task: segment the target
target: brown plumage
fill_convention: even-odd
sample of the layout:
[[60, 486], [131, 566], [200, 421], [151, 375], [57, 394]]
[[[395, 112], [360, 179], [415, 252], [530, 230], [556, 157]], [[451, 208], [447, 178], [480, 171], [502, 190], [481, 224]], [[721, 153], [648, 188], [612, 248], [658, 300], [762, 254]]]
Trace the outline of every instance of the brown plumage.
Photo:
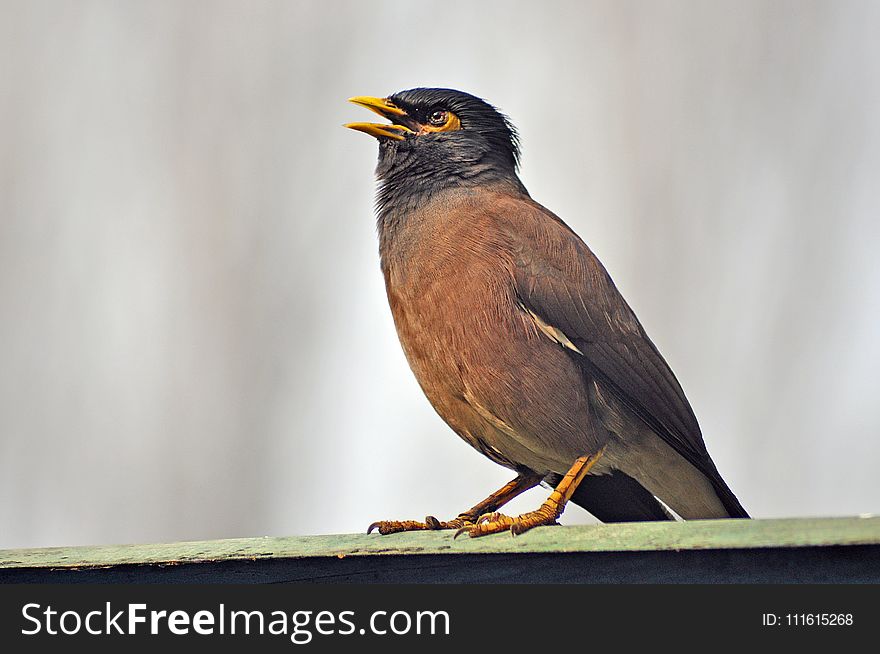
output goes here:
[[[719, 474], [706, 449], [696, 419], [677, 380], [596, 257], [564, 222], [530, 198], [515, 172], [518, 155], [516, 134], [507, 120], [484, 102], [461, 92], [421, 88], [384, 99], [356, 98], [357, 102], [395, 120], [396, 126], [382, 126], [380, 156], [379, 228], [381, 261], [388, 297], [401, 344], [416, 377], [431, 404], [457, 434], [490, 459], [516, 471], [525, 489], [540, 480], [557, 485], [571, 469], [572, 473], [540, 511], [513, 519], [495, 513], [480, 519], [472, 510], [445, 524], [431, 517], [423, 523], [376, 522], [382, 533], [415, 528], [460, 527], [473, 536], [509, 528], [517, 533], [537, 524], [552, 524], [569, 497], [606, 521], [668, 518], [655, 496], [683, 518], [749, 517]], [[445, 118], [448, 129], [425, 131]]]

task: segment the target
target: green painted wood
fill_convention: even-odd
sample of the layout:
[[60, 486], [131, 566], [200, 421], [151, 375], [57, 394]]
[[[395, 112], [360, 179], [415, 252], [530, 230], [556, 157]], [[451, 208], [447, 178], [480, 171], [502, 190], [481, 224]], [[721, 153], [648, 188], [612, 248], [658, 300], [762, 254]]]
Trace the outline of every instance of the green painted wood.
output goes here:
[[869, 545], [880, 545], [880, 517], [846, 517], [745, 520], [719, 520], [590, 525], [538, 528], [517, 537], [501, 534], [475, 539], [463, 536], [454, 541], [452, 531], [402, 533], [387, 536], [358, 534], [292, 537], [266, 537], [158, 544], [0, 550], [0, 568], [64, 569], [103, 568], [124, 565], [172, 565], [184, 563], [244, 561], [282, 559], [307, 559], [319, 557], [380, 557], [389, 555], [536, 554], [602, 552], [648, 552]]

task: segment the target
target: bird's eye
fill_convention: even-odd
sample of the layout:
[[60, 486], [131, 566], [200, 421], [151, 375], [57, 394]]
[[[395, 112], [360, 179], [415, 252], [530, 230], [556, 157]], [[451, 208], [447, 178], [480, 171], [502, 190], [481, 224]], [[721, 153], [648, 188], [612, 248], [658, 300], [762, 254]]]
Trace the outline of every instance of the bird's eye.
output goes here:
[[427, 112], [427, 116], [419, 133], [429, 133], [448, 132], [461, 129], [461, 122], [456, 114], [452, 112], [438, 107]]
[[448, 117], [448, 112], [442, 109], [438, 109], [431, 112], [428, 117], [428, 121], [430, 125], [438, 127], [446, 124]]

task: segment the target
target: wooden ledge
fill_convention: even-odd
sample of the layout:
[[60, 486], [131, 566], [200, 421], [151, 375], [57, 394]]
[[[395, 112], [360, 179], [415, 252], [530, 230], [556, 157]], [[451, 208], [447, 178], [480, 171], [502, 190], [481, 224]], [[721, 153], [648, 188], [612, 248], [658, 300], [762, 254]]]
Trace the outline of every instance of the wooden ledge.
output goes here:
[[691, 582], [808, 581], [825, 583], [837, 581], [880, 582], [880, 517], [847, 517], [638, 523], [538, 528], [515, 538], [505, 533], [473, 540], [463, 536], [453, 541], [452, 531], [402, 533], [386, 536], [359, 534], [294, 537], [269, 537], [158, 544], [0, 550], [0, 582], [226, 582], [233, 581], [437, 582], [482, 581], [509, 582]]

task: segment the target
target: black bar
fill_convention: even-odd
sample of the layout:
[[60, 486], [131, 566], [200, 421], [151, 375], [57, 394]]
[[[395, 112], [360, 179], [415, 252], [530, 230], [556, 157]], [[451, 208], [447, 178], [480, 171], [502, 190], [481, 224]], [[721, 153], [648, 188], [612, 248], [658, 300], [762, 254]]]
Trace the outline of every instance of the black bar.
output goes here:
[[[0, 639], [6, 651], [61, 651], [68, 646], [87, 646], [89, 652], [120, 651], [131, 645], [178, 648], [229, 643], [246, 647], [245, 651], [286, 651], [301, 645], [310, 651], [346, 651], [365, 645], [387, 651], [448, 651], [452, 645], [475, 651], [484, 646], [494, 651], [525, 651], [532, 648], [586, 652], [593, 648], [613, 646], [624, 651], [650, 646], [659, 651], [710, 651], [751, 644], [849, 646], [873, 641], [879, 610], [877, 585], [375, 585], [319, 585], [283, 584], [271, 585], [0, 585]], [[167, 620], [171, 611], [178, 611], [174, 629], [188, 631], [175, 636]], [[134, 635], [126, 633], [132, 612], [145, 621], [134, 623]], [[86, 622], [95, 631], [110, 631], [110, 635], [85, 634]], [[156, 619], [157, 634], [150, 634], [154, 612], [165, 612]], [[233, 618], [233, 611], [262, 612]], [[202, 629], [212, 633], [196, 634], [196, 619]], [[80, 625], [76, 635], [60, 634], [62, 628], [73, 632]], [[277, 634], [267, 633], [273, 620]]]

